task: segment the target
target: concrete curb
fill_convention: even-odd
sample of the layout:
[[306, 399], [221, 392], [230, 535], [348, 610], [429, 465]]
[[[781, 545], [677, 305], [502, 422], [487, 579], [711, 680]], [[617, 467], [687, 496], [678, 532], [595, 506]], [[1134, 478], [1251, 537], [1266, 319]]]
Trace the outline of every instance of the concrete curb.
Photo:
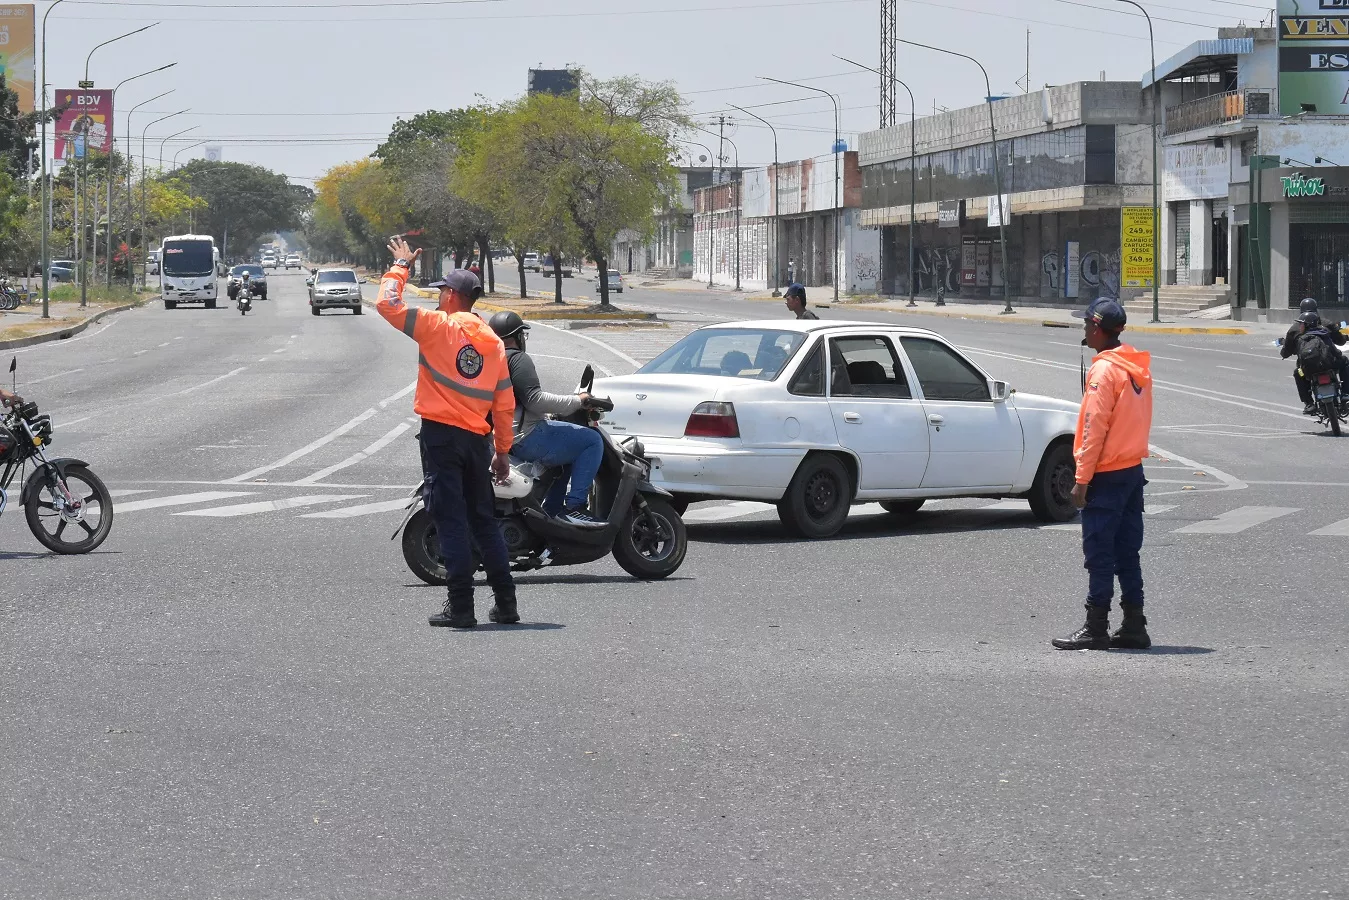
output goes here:
[[[890, 313], [993, 322], [1003, 324], [1063, 328], [1080, 328], [1080, 323], [1043, 319], [1019, 318], [1009, 315], [937, 310], [933, 308], [908, 308], [877, 304], [865, 304], [864, 306]], [[1208, 335], [1247, 335], [1251, 333], [1248, 329], [1232, 326], [1198, 326], [1131, 324], [1125, 330], [1142, 333]], [[845, 309], [848, 307], [840, 306], [835, 309]]]
[[68, 339], [80, 333], [93, 324], [105, 317], [120, 312], [136, 308], [141, 304], [127, 304], [102, 311], [72, 326], [57, 329], [37, 335], [5, 341], [0, 341], [0, 351], [22, 348], [59, 340]]

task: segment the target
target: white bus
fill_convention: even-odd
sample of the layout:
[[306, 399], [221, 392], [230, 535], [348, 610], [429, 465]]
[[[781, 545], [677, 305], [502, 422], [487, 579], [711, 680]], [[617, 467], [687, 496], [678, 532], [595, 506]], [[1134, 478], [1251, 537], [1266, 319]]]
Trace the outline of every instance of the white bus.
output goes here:
[[207, 309], [215, 308], [217, 300], [217, 253], [213, 236], [188, 234], [163, 238], [160, 252], [161, 296], [166, 309], [173, 309], [181, 302], [203, 303]]

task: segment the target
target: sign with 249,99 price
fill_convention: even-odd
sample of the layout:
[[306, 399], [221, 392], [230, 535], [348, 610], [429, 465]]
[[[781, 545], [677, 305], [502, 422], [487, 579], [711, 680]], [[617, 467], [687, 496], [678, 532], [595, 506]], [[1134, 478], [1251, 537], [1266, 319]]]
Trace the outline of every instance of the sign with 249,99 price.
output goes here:
[[1121, 211], [1121, 287], [1148, 288], [1153, 287], [1154, 269], [1154, 236], [1155, 226], [1154, 211], [1152, 207], [1123, 207]]

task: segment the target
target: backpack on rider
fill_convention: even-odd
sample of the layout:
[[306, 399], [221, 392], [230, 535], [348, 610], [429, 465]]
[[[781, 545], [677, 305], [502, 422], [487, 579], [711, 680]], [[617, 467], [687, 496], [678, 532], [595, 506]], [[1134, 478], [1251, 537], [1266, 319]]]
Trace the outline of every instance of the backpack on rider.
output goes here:
[[1297, 354], [1299, 367], [1306, 376], [1318, 375], [1337, 368], [1337, 355], [1327, 334], [1322, 330], [1319, 316], [1314, 312], [1302, 313], [1299, 319], [1303, 322], [1305, 330], [1299, 339]]

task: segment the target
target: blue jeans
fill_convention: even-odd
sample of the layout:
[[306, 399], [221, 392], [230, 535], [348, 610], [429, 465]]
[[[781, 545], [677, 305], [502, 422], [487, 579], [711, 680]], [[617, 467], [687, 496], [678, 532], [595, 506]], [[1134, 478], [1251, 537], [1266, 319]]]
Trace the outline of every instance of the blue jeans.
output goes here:
[[[570, 490], [565, 493], [566, 508], [582, 508], [587, 505], [589, 492], [603, 458], [603, 437], [594, 429], [554, 420], [545, 420], [540, 422], [520, 441], [513, 447], [512, 454], [527, 461], [537, 462], [549, 467], [570, 467]], [[566, 473], [555, 482], [545, 502], [545, 511], [557, 514], [567, 483]]]
[[1144, 470], [1141, 464], [1133, 468], [1096, 474], [1090, 482], [1086, 506], [1082, 511], [1082, 536], [1085, 561], [1084, 566], [1089, 572], [1088, 604], [1109, 608], [1114, 594], [1114, 581], [1118, 577], [1121, 593], [1121, 602], [1142, 607], [1144, 599], [1140, 554], [1144, 536]]
[[423, 494], [427, 510], [435, 523], [447, 574], [448, 591], [451, 597], [473, 597], [473, 576], [477, 566], [474, 557], [475, 546], [480, 554], [488, 581], [497, 596], [510, 595], [514, 588], [507, 549], [495, 515], [495, 499], [489, 469], [491, 454], [489, 438], [455, 427], [423, 419], [421, 433], [423, 468], [430, 478], [429, 495]]

